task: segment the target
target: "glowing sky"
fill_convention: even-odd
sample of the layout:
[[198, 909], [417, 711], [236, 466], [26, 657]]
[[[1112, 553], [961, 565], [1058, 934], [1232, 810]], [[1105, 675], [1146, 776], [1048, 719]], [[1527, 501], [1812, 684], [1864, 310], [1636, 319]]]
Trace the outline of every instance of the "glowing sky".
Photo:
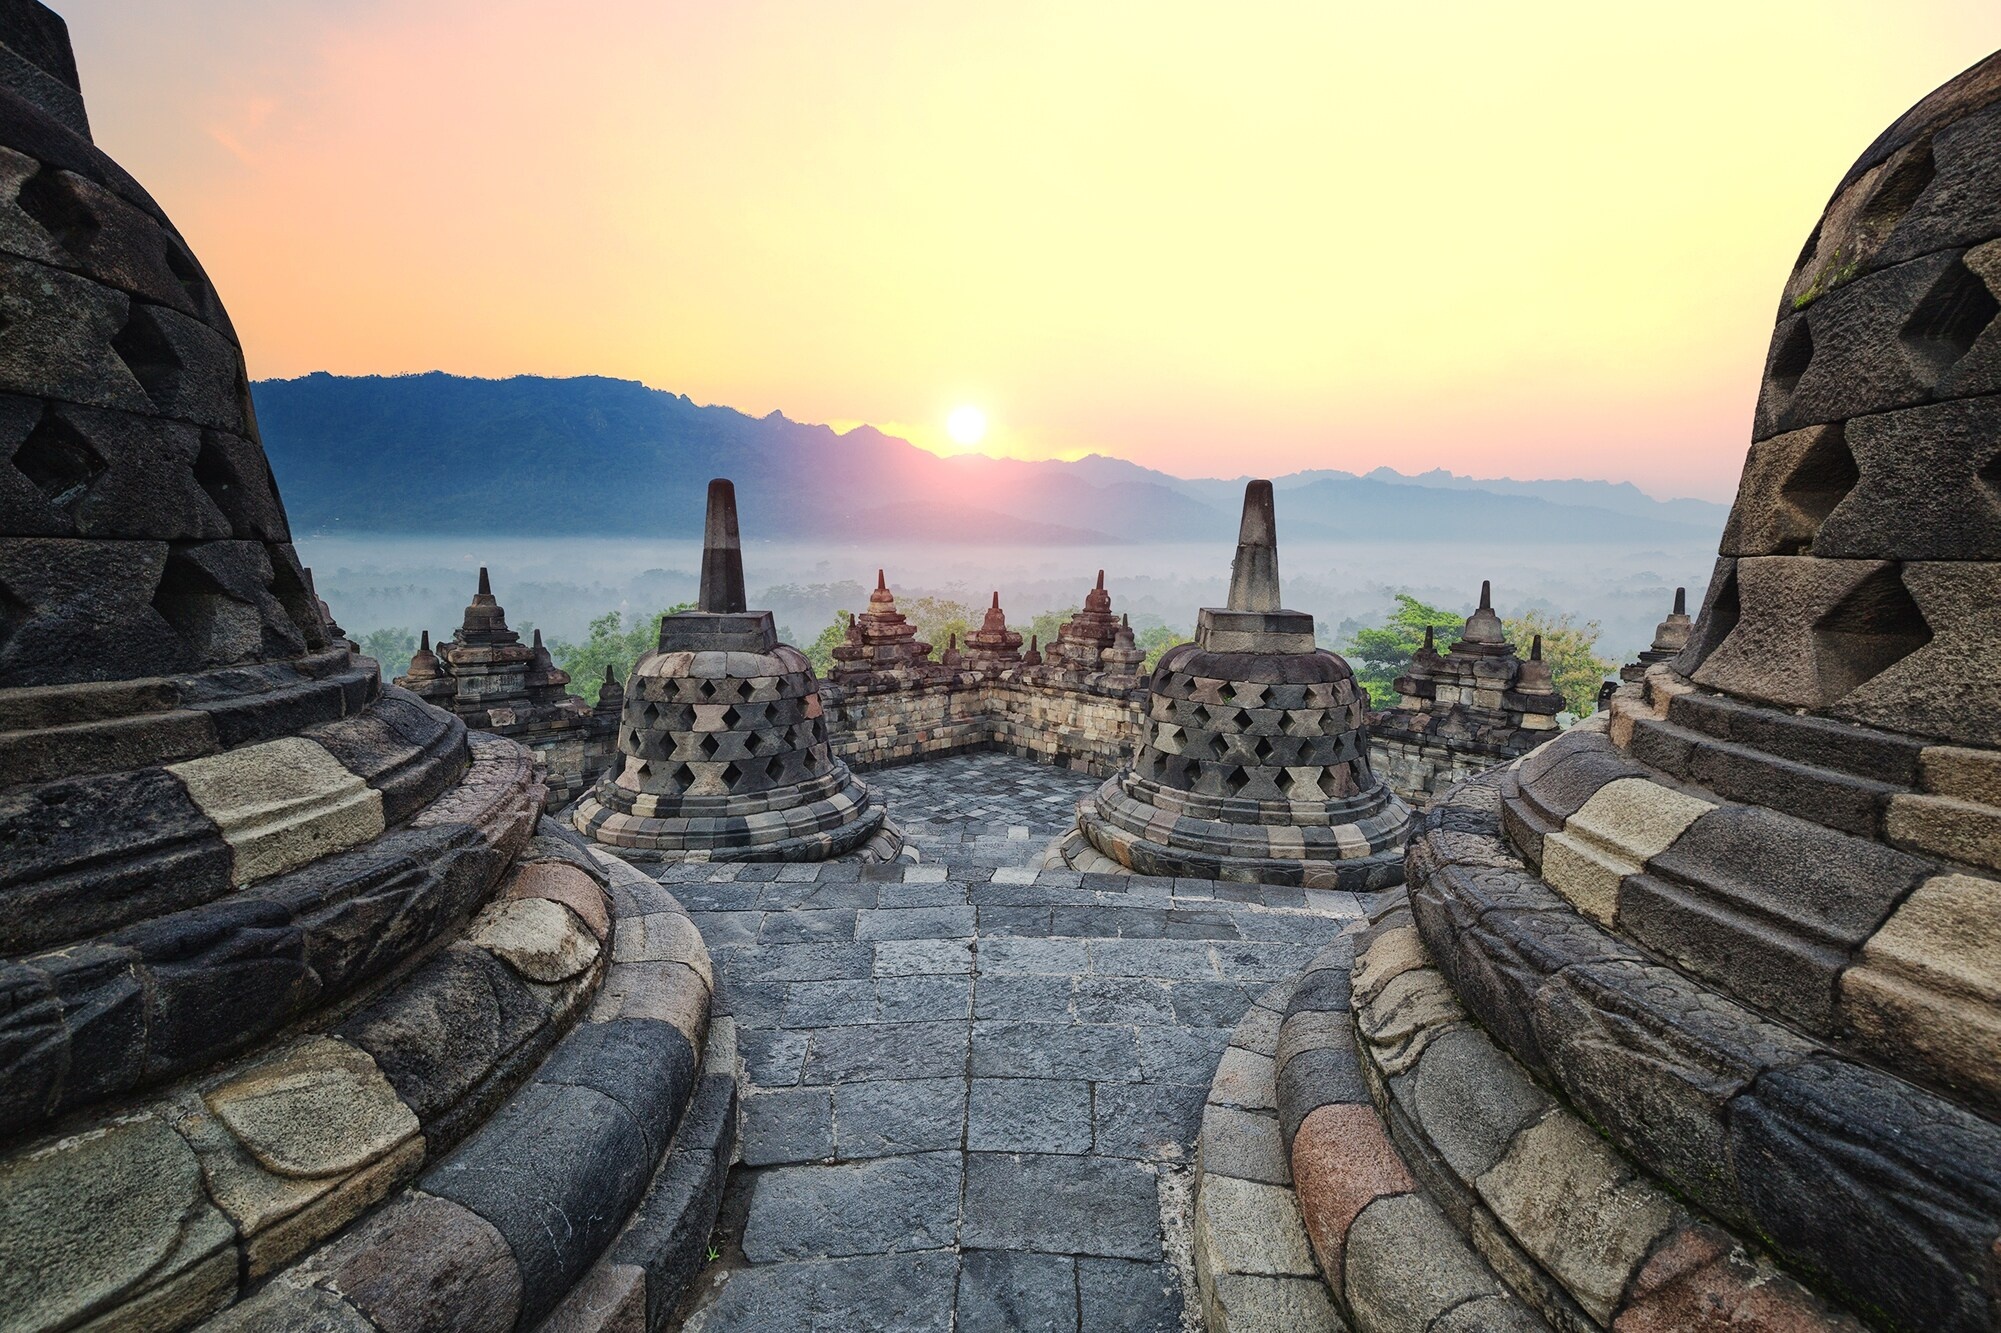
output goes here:
[[55, 0], [70, 22], [97, 138], [168, 208], [220, 287], [259, 378], [307, 371], [607, 374], [799, 421], [872, 422], [948, 451], [947, 413], [974, 404], [990, 419], [982, 450], [1028, 456], [1107, 452], [1190, 476], [1374, 467], [1630, 479], [1658, 493], [1728, 497], [1740, 466], [1760, 367], [1784, 277], [1837, 178], [1878, 131], [1924, 93], [2001, 44], [2001, 6], [1970, 0], [1739, 0], [1671, 5], [1538, 4], [668, 3], [652, 0]]

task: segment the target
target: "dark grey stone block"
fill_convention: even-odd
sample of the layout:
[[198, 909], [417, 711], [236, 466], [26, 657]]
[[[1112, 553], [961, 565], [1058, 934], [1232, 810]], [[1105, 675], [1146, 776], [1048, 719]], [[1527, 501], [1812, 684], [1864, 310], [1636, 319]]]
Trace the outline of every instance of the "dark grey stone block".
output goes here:
[[785, 1259], [850, 1256], [945, 1248], [957, 1240], [962, 1161], [958, 1153], [940, 1152], [822, 1165], [776, 1167], [766, 1170], [757, 1179], [743, 1236], [743, 1253], [755, 1264]]
[[1182, 1327], [1183, 1297], [1180, 1281], [1171, 1265], [1104, 1258], [1078, 1258], [1077, 1280], [1081, 1329], [1117, 1329], [1124, 1333], [1179, 1333]]
[[1156, 1178], [1152, 1171], [1129, 1160], [1050, 1155], [973, 1153], [968, 1156], [964, 1215], [960, 1242], [970, 1248], [1034, 1250], [1158, 1261], [1162, 1252]]
[[940, 1149], [956, 1149], [962, 1144], [967, 1110], [967, 1081], [960, 1076], [923, 1079], [866, 1081], [841, 1084], [833, 1089], [837, 1154], [843, 1158], [873, 1157]]
[[994, 1250], [971, 1250], [963, 1254], [955, 1317], [957, 1333], [1072, 1333], [1079, 1328], [1075, 1259], [1062, 1255]]
[[590, 1088], [535, 1082], [520, 1090], [474, 1135], [421, 1179], [422, 1191], [462, 1204], [494, 1225], [511, 1248], [523, 1275], [522, 1319], [533, 1322], [548, 1312], [614, 1238], [648, 1183], [652, 1161], [641, 1130], [617, 1102]]
[[820, 1161], [833, 1157], [833, 1116], [831, 1090], [817, 1087], [749, 1093], [741, 1102], [743, 1122], [740, 1143], [742, 1160], [747, 1167]]
[[1085, 1153], [1093, 1149], [1092, 1085], [1083, 1081], [1039, 1078], [1002, 1078], [974, 1077], [969, 1086], [966, 1146], [973, 1151], [1060, 1153]]

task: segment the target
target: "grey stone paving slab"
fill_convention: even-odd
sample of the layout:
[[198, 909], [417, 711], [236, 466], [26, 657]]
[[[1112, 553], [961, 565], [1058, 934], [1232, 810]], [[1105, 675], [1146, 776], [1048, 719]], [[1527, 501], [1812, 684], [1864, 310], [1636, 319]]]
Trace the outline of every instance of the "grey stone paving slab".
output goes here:
[[1092, 1084], [1081, 1080], [975, 1077], [970, 1081], [966, 1145], [972, 1151], [1083, 1153], [1091, 1151], [1093, 1138]]
[[1041, 1251], [1153, 1260], [1163, 1257], [1157, 1175], [1140, 1164], [1125, 1160], [1087, 1156], [972, 1153], [967, 1158], [961, 1241], [966, 1247]]
[[966, 1080], [960, 1077], [868, 1081], [843, 1084], [833, 1088], [836, 1150], [841, 1158], [873, 1157], [928, 1150], [959, 1148], [963, 1140], [968, 1094]]
[[774, 944], [820, 942], [853, 942], [857, 937], [857, 909], [817, 909], [766, 912], [756, 940], [761, 944]]
[[729, 1333], [784, 1330], [790, 1333], [941, 1333], [950, 1329], [960, 1259], [953, 1251], [753, 1266], [733, 1272], [714, 1300], [682, 1326], [690, 1333]]
[[[794, 1328], [815, 1330], [1020, 1329], [1162, 1333], [1182, 1329], [1183, 1279], [1166, 1255], [1187, 1250], [1184, 1198], [1205, 1096], [1226, 1042], [1270, 977], [1290, 974], [1360, 918], [1353, 897], [1247, 885], [1036, 870], [1036, 862], [1098, 780], [997, 754], [973, 754], [865, 775], [885, 797], [921, 861], [861, 869], [854, 864], [667, 866], [660, 872], [703, 929], [718, 976], [718, 1008], [737, 1017], [746, 1082], [733, 1230], [718, 1236], [748, 1261], [710, 1291], [685, 1327], [713, 1333]], [[1283, 1164], [1245, 1160], [1240, 1170], [1269, 1176]], [[1164, 1224], [1183, 1238], [1166, 1246]]]
[[965, 1068], [969, 1025], [961, 1020], [825, 1028], [813, 1030], [801, 1075], [802, 1082], [821, 1084], [860, 1080], [929, 1078], [962, 1074]]
[[1133, 1028], [1126, 1026], [1086, 1026], [1064, 1022], [1047, 1023], [975, 1021], [972, 1026], [972, 1072], [975, 1077], [1012, 1077], [1136, 1081], [1143, 1077]]
[[1188, 1155], [1186, 1147], [1198, 1134], [1208, 1085], [1168, 1083], [1101, 1083], [1096, 1088], [1094, 1151], [1102, 1155], [1180, 1160]]
[[742, 1121], [739, 1134], [742, 1162], [754, 1166], [818, 1161], [833, 1156], [833, 1116], [831, 1092], [826, 1088], [790, 1089], [751, 1092], [740, 1100]]
[[962, 1256], [957, 1305], [957, 1333], [1075, 1333], [1078, 1327], [1076, 1261], [1070, 1256], [1002, 1250], [969, 1250]]
[[959, 1153], [947, 1151], [824, 1165], [785, 1166], [768, 1169], [756, 1180], [742, 1242], [744, 1256], [754, 1263], [787, 1259], [848, 1256], [946, 1248], [956, 1243], [963, 1160]]
[[1182, 1333], [1183, 1294], [1178, 1276], [1171, 1265], [1099, 1258], [1080, 1258], [1077, 1262], [1078, 1307], [1083, 1330], [1120, 1330], [1124, 1333]]

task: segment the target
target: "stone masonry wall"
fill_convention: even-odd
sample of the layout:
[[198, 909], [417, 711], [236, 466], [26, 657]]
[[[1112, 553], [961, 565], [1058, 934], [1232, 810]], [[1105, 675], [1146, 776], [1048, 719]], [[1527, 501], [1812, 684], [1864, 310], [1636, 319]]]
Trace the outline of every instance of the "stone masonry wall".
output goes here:
[[834, 753], [856, 769], [882, 767], [960, 752], [992, 748], [1099, 776], [1110, 776], [1130, 755], [1145, 710], [1145, 684], [1128, 675], [1086, 675], [1025, 666], [993, 675], [962, 671], [821, 687]]

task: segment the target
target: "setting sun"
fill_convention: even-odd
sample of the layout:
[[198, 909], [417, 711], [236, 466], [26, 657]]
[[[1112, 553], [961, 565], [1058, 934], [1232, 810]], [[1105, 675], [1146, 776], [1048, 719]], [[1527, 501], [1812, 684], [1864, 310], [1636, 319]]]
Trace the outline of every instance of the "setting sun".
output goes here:
[[969, 447], [977, 446], [985, 436], [987, 428], [987, 419], [984, 412], [977, 407], [966, 405], [954, 408], [947, 420], [947, 431], [953, 441], [959, 445]]

